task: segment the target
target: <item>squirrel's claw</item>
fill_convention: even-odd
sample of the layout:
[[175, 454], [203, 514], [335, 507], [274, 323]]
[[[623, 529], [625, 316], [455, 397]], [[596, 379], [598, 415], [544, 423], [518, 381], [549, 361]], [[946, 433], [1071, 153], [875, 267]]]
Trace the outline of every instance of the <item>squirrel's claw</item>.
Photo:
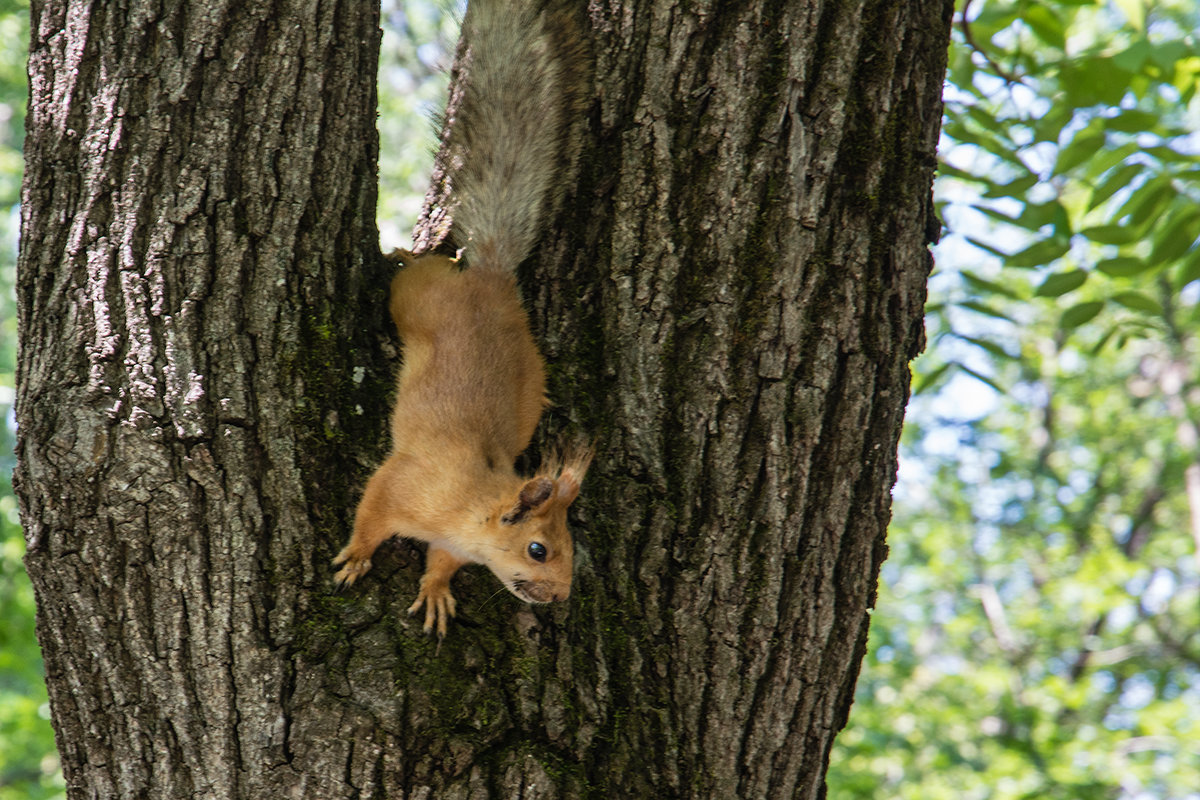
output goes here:
[[424, 632], [428, 634], [435, 630], [440, 640], [446, 635], [448, 620], [456, 615], [456, 602], [447, 584], [428, 582], [423, 579], [417, 598], [408, 610], [408, 614], [413, 617], [423, 604], [425, 608], [425, 616], [423, 626]]
[[349, 552], [351, 548], [347, 547], [332, 561], [334, 567], [341, 565], [341, 569], [334, 576], [337, 591], [341, 591], [352, 584], [359, 578], [371, 569], [372, 564], [370, 558], [355, 557]]

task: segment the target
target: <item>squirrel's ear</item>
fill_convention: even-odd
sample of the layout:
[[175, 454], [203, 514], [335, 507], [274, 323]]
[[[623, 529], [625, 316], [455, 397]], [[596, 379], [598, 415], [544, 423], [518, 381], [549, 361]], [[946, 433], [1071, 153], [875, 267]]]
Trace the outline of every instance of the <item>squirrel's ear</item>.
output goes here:
[[522, 488], [512, 509], [501, 518], [502, 523], [509, 525], [518, 523], [524, 520], [530, 513], [537, 514], [547, 510], [549, 501], [554, 491], [554, 482], [548, 478], [539, 476], [528, 481]]
[[410, 267], [417, 259], [417, 255], [406, 249], [397, 248], [392, 250], [389, 254], [385, 255], [386, 259], [395, 263], [399, 263], [402, 267]]
[[565, 505], [568, 505], [576, 499], [579, 493], [582, 481], [590, 465], [594, 454], [591, 448], [584, 448], [568, 455], [557, 482], [557, 499]]

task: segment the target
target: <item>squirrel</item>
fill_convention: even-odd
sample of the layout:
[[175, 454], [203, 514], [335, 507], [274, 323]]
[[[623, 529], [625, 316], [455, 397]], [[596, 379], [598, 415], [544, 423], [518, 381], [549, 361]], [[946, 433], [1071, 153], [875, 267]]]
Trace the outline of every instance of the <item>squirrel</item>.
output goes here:
[[410, 616], [425, 606], [424, 630], [443, 637], [457, 607], [448, 582], [462, 564], [484, 563], [510, 592], [530, 604], [565, 600], [571, 592], [574, 544], [565, 519], [593, 456], [590, 447], [547, 458], [533, 477], [519, 477], [513, 463], [528, 445], [546, 405], [545, 368], [518, 291], [515, 269], [534, 249], [541, 227], [560, 201], [565, 171], [574, 165], [567, 135], [573, 117], [582, 111], [585, 77], [582, 38], [569, 14], [528, 0], [472, 0], [463, 23], [467, 51], [460, 57], [457, 105], [439, 161], [449, 178], [454, 209], [451, 236], [467, 264], [437, 253], [394, 252], [401, 266], [391, 283], [390, 310], [404, 347], [391, 420], [392, 452], [369, 480], [357, 508], [351, 540], [334, 560], [338, 587], [349, 586], [369, 570], [375, 548], [395, 535], [428, 542], [426, 566]]

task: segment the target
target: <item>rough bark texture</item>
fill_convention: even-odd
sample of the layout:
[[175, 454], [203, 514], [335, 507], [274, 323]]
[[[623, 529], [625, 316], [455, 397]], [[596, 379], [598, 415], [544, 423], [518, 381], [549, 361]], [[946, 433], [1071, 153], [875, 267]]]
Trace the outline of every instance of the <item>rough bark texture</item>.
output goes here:
[[568, 605], [527, 607], [479, 569], [455, 578], [462, 618], [439, 649], [405, 613], [420, 573], [420, 551], [400, 542], [345, 596], [332, 595], [328, 560], [345, 539], [357, 487], [385, 445], [384, 276], [373, 237], [375, 11], [358, 5], [208, 3], [163, 10], [137, 4], [34, 5], [31, 109], [20, 279], [20, 486], [56, 728], [72, 797], [818, 798], [832, 740], [848, 714], [881, 559], [910, 359], [919, 349], [930, 230], [936, 230], [930, 195], [950, 11], [948, 2], [592, 3], [589, 12], [597, 75], [577, 184], [522, 278], [550, 369], [552, 408], [542, 440], [566, 430], [594, 433], [600, 451], [577, 507], [577, 584]]
[[366, 337], [383, 329], [386, 266], [377, 263], [374, 80], [379, 39], [377, 11], [358, 4], [203, 2], [75, 2], [31, 5], [31, 92], [18, 295], [20, 311], [19, 486], [54, 721], [71, 797], [258, 797], [325, 794], [318, 785], [345, 786], [339, 771], [304, 774], [293, 767], [295, 648], [327, 582], [327, 557], [343, 534], [360, 470], [355, 456], [378, 446], [388, 373], [378, 342]]

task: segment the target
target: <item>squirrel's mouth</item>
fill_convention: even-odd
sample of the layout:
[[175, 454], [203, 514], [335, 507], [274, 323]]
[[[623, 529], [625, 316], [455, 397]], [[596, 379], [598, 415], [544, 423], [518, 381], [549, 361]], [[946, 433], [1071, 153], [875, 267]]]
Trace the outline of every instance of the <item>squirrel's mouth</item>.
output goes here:
[[512, 593], [528, 603], [547, 603], [564, 600], [569, 596], [569, 588], [564, 588], [560, 584], [548, 582], [540, 582], [521, 580], [514, 580], [508, 587]]

